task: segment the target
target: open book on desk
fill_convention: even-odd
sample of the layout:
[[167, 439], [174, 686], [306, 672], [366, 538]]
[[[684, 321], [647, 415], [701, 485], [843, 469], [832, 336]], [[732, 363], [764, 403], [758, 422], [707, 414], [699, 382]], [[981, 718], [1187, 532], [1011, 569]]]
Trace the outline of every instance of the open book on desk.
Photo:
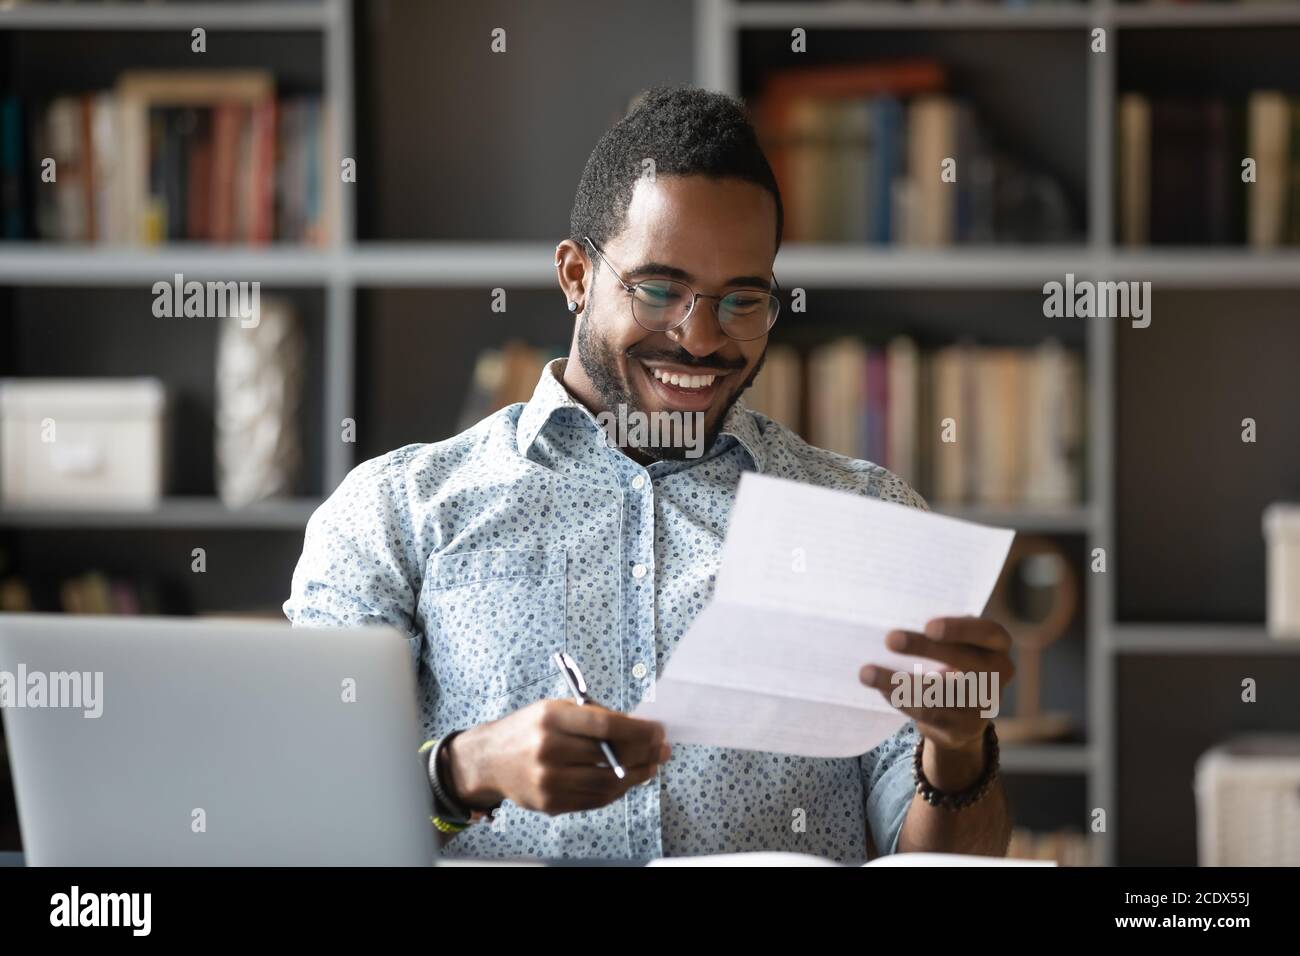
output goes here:
[[1015, 534], [897, 504], [748, 472], [742, 476], [722, 552], [714, 599], [697, 617], [672, 654], [662, 676], [633, 714], [663, 723], [669, 741], [821, 757], [860, 756], [894, 733], [907, 719], [876, 690], [860, 684], [859, 669], [869, 662], [910, 673], [917, 664], [927, 671], [944, 671], [942, 663], [889, 651], [884, 638], [893, 628], [920, 631], [934, 617], [977, 615], [985, 608]]

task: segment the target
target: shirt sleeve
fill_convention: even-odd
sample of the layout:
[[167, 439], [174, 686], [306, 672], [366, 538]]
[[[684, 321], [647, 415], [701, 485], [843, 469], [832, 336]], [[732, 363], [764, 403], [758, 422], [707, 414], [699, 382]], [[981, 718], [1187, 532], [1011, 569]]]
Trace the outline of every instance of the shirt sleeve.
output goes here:
[[898, 732], [859, 758], [863, 781], [866, 805], [866, 816], [873, 843], [881, 855], [896, 853], [900, 834], [915, 792], [912, 774], [912, 763], [914, 748], [919, 739], [914, 722], [909, 720]]
[[397, 628], [410, 642], [413, 658], [418, 658], [420, 637], [414, 619], [420, 572], [407, 544], [411, 541], [410, 512], [406, 505], [403, 449], [360, 464], [352, 470], [331, 496], [314, 512], [307, 526], [302, 554], [294, 571], [290, 594], [282, 609], [294, 626], [348, 626], [383, 624]]

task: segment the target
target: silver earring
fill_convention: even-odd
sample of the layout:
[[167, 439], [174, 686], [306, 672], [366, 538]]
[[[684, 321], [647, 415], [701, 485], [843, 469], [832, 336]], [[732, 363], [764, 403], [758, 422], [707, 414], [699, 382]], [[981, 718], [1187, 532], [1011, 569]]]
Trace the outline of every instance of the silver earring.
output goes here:
[[576, 301], [570, 300], [568, 303], [568, 310], [571, 312], [576, 312], [577, 308], [577, 304]]

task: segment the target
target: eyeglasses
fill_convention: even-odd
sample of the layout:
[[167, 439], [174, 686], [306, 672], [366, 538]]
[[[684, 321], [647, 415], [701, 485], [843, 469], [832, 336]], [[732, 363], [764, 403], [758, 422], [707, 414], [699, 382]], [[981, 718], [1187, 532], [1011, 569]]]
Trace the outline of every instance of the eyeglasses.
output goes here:
[[720, 296], [700, 294], [684, 283], [666, 279], [653, 279], [635, 283], [628, 283], [590, 238], [583, 238], [608, 266], [630, 297], [633, 317], [637, 324], [648, 331], [665, 332], [678, 328], [687, 321], [699, 299], [717, 299], [716, 311], [720, 328], [727, 337], [740, 341], [748, 341], [760, 338], [774, 326], [781, 304], [774, 294], [758, 290], [739, 290]]

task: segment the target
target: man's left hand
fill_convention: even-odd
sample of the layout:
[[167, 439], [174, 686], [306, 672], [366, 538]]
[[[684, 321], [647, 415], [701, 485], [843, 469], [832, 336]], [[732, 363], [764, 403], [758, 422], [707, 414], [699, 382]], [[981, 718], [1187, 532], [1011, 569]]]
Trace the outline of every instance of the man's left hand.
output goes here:
[[[948, 671], [987, 673], [984, 686], [1000, 689], [1013, 678], [1015, 669], [1010, 656], [1011, 637], [1002, 625], [989, 619], [970, 617], [949, 617], [929, 620], [924, 633], [902, 630], [890, 631], [886, 637], [886, 645], [892, 651], [942, 662]], [[947, 706], [952, 702], [945, 700], [943, 706], [923, 706], [921, 701], [912, 700], [910, 706], [898, 706], [899, 710], [915, 720], [918, 732], [927, 740], [925, 770], [935, 786], [948, 790], [938, 777], [955, 782], [969, 777], [973, 768], [976, 776], [983, 762], [983, 735], [990, 718], [982, 716], [980, 702], [968, 700], [965, 707]], [[861, 683], [876, 689], [890, 702], [895, 688], [900, 683], [891, 667], [867, 663], [860, 672]], [[896, 672], [911, 682], [914, 675], [904, 672]], [[991, 683], [994, 672], [999, 676], [997, 684]], [[995, 698], [993, 710], [999, 706]]]

